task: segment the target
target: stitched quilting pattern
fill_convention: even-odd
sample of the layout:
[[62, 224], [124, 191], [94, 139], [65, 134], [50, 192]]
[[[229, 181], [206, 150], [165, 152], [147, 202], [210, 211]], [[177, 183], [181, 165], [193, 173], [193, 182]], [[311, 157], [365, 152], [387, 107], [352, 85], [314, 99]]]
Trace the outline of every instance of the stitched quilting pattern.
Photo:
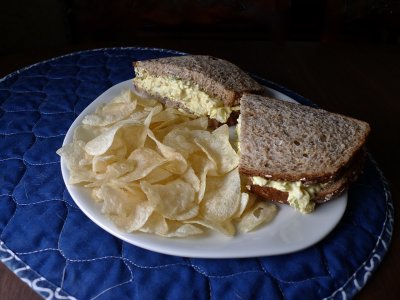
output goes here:
[[[165, 255], [145, 250], [126, 243], [112, 236], [90, 221], [77, 207], [66, 190], [61, 174], [59, 159], [55, 152], [61, 145], [69, 126], [82, 110], [104, 91], [117, 83], [133, 77], [132, 61], [180, 54], [160, 49], [118, 48], [80, 52], [43, 62], [14, 73], [0, 81], [0, 203], [0, 258], [23, 280], [44, 297], [56, 299], [252, 299], [260, 298], [281, 299], [313, 299], [329, 298], [336, 299], [351, 298], [362, 288], [387, 251], [393, 227], [393, 208], [387, 186], [371, 156], [367, 161], [363, 175], [350, 189], [348, 208], [339, 225], [322, 241], [314, 246], [299, 252], [278, 256], [242, 259], [193, 259]], [[286, 94], [304, 104], [311, 104], [308, 100], [274, 83], [260, 79], [262, 83]]]

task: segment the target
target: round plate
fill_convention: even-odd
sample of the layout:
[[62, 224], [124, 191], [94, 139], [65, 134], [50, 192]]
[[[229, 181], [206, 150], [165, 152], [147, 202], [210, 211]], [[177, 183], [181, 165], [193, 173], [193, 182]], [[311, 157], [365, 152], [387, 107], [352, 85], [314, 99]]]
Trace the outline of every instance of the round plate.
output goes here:
[[[227, 237], [219, 233], [211, 232], [209, 234], [187, 238], [167, 238], [145, 233], [127, 233], [122, 231], [109, 219], [101, 213], [100, 204], [95, 203], [91, 198], [89, 189], [76, 185], [67, 184], [70, 173], [61, 157], [61, 168], [64, 181], [70, 194], [80, 209], [94, 222], [99, 226], [113, 235], [131, 244], [150, 250], [166, 254], [188, 257], [211, 258], [228, 258], [255, 257], [288, 253], [303, 249], [316, 243], [327, 235], [336, 225], [340, 220], [346, 208], [347, 202], [347, 193], [318, 207], [313, 213], [304, 215], [285, 205], [279, 205], [279, 211], [276, 217], [272, 222], [249, 233], [240, 233], [233, 237]], [[134, 89], [130, 79], [112, 87], [106, 91], [95, 100], [78, 116], [69, 129], [62, 145], [72, 142], [74, 129], [81, 123], [84, 116], [95, 111], [99, 104], [108, 102], [116, 96], [124, 89]], [[282, 100], [293, 101], [290, 97], [275, 90], [268, 88], [271, 96]]]

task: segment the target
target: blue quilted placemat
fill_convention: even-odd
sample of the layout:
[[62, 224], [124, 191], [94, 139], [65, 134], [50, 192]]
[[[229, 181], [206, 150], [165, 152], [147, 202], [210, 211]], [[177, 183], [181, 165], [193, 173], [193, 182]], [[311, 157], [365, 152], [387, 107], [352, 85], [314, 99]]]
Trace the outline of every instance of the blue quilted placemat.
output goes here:
[[[393, 207], [385, 180], [371, 157], [366, 162], [364, 173], [349, 191], [349, 203], [345, 215], [335, 230], [318, 244], [299, 252], [277, 256], [242, 259], [194, 259], [164, 255], [148, 251], [123, 242], [107, 233], [90, 221], [77, 207], [67, 192], [61, 175], [59, 159], [55, 152], [62, 144], [66, 131], [80, 112], [101, 93], [113, 85], [133, 77], [132, 61], [180, 54], [168, 50], [133, 48], [114, 48], [75, 53], [40, 63], [14, 73], [0, 80], [0, 257], [2, 261], [38, 293], [48, 299], [266, 299], [344, 299], [353, 297], [366, 283], [381, 261], [389, 246], [393, 224]], [[311, 104], [308, 100], [271, 82], [259, 79], [262, 83], [288, 95], [304, 104]]]

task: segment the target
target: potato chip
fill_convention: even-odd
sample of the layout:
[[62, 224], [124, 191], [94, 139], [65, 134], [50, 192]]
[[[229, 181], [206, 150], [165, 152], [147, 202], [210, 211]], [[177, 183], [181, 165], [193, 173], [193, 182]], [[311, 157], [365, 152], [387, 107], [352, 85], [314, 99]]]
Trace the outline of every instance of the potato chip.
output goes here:
[[88, 142], [85, 146], [85, 150], [88, 154], [93, 155], [101, 155], [105, 153], [112, 145], [113, 141], [114, 143], [114, 138], [116, 134], [119, 129], [119, 127], [115, 127], [101, 134]]
[[86, 125], [97, 126], [107, 126], [128, 118], [129, 116], [134, 110], [136, 106], [136, 103], [113, 103], [102, 107], [100, 112], [96, 111], [96, 113], [85, 117], [82, 122]]
[[167, 220], [168, 227], [169, 229], [167, 234], [163, 234], [164, 237], [187, 237], [189, 236], [202, 234], [204, 232], [200, 228], [192, 224], [183, 224], [180, 222]]
[[236, 232], [236, 226], [241, 231], [246, 232], [272, 220], [277, 211], [275, 206], [256, 201], [254, 195], [242, 192], [246, 180], [241, 180], [238, 171], [238, 157], [229, 140], [229, 130], [226, 124], [211, 132], [208, 127], [208, 118], [195, 116], [179, 109], [165, 107], [156, 100], [143, 98], [129, 91], [125, 91], [110, 102], [99, 106], [94, 113], [87, 115], [81, 124], [76, 127], [72, 143], [62, 147], [56, 152], [63, 157], [70, 174], [69, 183], [82, 185], [91, 189], [92, 199], [100, 204], [102, 213], [108, 216], [118, 227], [127, 232], [140, 231], [167, 237], [183, 237], [201, 234], [210, 229], [232, 237]]
[[148, 109], [149, 112], [146, 118], [143, 123], [148, 129], [152, 121], [152, 118], [162, 111], [163, 107], [161, 104], [159, 104], [153, 107]]
[[157, 212], [163, 216], [172, 220], [180, 220], [193, 217], [194, 210], [193, 209], [197, 204], [195, 197], [195, 192], [191, 185], [179, 179], [178, 179], [164, 185], [156, 184], [153, 185], [141, 180], [140, 184], [143, 191], [147, 196], [148, 200], [154, 207]]
[[91, 193], [92, 199], [99, 203], [99, 202], [103, 202], [103, 200], [101, 196], [100, 189], [102, 187], [96, 187], [91, 189]]
[[106, 182], [111, 180], [118, 179], [128, 173], [135, 169], [136, 165], [137, 164], [133, 161], [125, 160], [120, 160], [107, 166], [105, 173], [100, 174], [96, 174], [96, 178], [98, 182]]
[[[143, 124], [144, 122], [144, 121], [149, 114], [149, 112], [147, 111], [141, 110], [143, 111], [136, 111], [131, 114], [127, 120], [127, 121], [131, 121]], [[123, 121], [125, 121], [124, 119]]]
[[79, 169], [73, 169], [69, 170], [69, 182], [67, 183], [72, 184], [85, 183], [92, 182], [96, 181], [96, 177], [94, 173], [91, 170], [87, 169], [81, 168]]
[[92, 172], [95, 174], [93, 179], [91, 183], [89, 183], [85, 184], [85, 187], [98, 187], [111, 181], [119, 178], [127, 173], [132, 171], [135, 167], [135, 163], [131, 161], [121, 160], [119, 160], [104, 166], [103, 172], [96, 172], [98, 173]]
[[83, 160], [87, 158], [86, 154], [84, 150], [83, 151], [85, 144], [83, 141], [75, 141], [70, 144], [64, 145], [62, 148], [58, 149], [56, 153], [62, 157], [68, 169], [70, 170], [79, 168], [79, 164], [81, 160]]
[[238, 170], [237, 168], [224, 176], [218, 177], [208, 177], [207, 179], [206, 188], [203, 200], [200, 204], [200, 212], [204, 219], [222, 223], [234, 217], [240, 206], [240, 199], [241, 195], [240, 184], [240, 179]]
[[207, 220], [202, 218], [198, 217], [183, 222], [191, 224], [197, 224], [201, 225], [205, 227], [221, 233], [227, 236], [234, 236], [236, 232], [235, 226], [233, 224], [230, 220], [223, 222], [215, 222], [211, 220]]
[[147, 129], [144, 125], [133, 122], [125, 122], [119, 124], [103, 133], [98, 136], [90, 141], [85, 145], [85, 151], [89, 154], [94, 156], [98, 155], [102, 155], [108, 151], [113, 145], [115, 150], [121, 144], [125, 142], [125, 145], [129, 153], [135, 149], [140, 147], [144, 144], [147, 132]]
[[237, 224], [238, 229], [243, 232], [247, 232], [252, 230], [264, 223], [272, 222], [277, 213], [277, 206], [269, 202], [257, 201], [254, 206], [245, 211], [243, 215]]
[[116, 162], [118, 159], [119, 158], [113, 155], [106, 155], [104, 156], [95, 156], [92, 160], [92, 169], [94, 173], [105, 173], [107, 170], [108, 165], [109, 165]]
[[194, 143], [194, 138], [193, 131], [187, 128], [175, 128], [168, 133], [164, 138], [163, 142], [167, 147], [172, 147], [181, 154], [187, 159], [189, 155], [195, 152], [200, 150], [199, 146]]
[[148, 148], [139, 148], [132, 152], [129, 156], [127, 160], [134, 163], [135, 167], [133, 171], [120, 178], [121, 182], [130, 182], [141, 179], [146, 176], [150, 174], [153, 170], [167, 162], [167, 160], [161, 156], [155, 151]]
[[182, 174], [186, 171], [187, 167], [187, 162], [185, 158], [177, 151], [173, 148], [166, 145], [165, 145], [158, 140], [156, 138], [150, 129], [148, 132], [148, 136], [155, 142], [161, 154], [168, 160], [168, 164], [165, 167], [165, 169], [175, 174]]
[[160, 102], [154, 99], [149, 99], [151, 98], [144, 97], [137, 95], [134, 94], [136, 99], [137, 105], [142, 107], [143, 108], [153, 107], [159, 105], [160, 103]]
[[135, 207], [137, 203], [146, 200], [146, 195], [140, 195], [144, 193], [139, 190], [138, 194], [132, 195], [132, 193], [122, 189], [114, 186], [110, 184], [103, 184], [98, 190], [97, 195], [104, 203], [102, 207], [102, 213], [108, 214], [123, 215], [127, 215], [131, 214]]
[[[125, 191], [130, 192], [136, 194], [140, 189], [140, 194], [145, 196], [145, 195], [141, 189], [140, 184], [137, 182], [126, 183], [122, 182], [119, 180], [110, 180], [110, 185], [117, 187]], [[146, 199], [142, 199], [145, 200], [147, 200], [147, 196]]]
[[[176, 110], [169, 113], [174, 117], [172, 119], [166, 120], [160, 123], [157, 123], [151, 126], [151, 128], [156, 137], [161, 141], [171, 130], [181, 128], [185, 128], [193, 130], [198, 129], [206, 130], [208, 123], [208, 118], [204, 117], [196, 119], [192, 119], [177, 113], [180, 113]], [[156, 120], [159, 115], [154, 119]]]
[[87, 125], [82, 124], [78, 126], [77, 126], [74, 132], [73, 139], [75, 141], [82, 141], [86, 143], [91, 140], [98, 136], [107, 130], [107, 128]]
[[240, 218], [247, 207], [248, 207], [253, 203], [251, 198], [254, 198], [253, 195], [242, 191], [240, 199], [240, 203], [239, 208], [234, 217], [235, 218]]
[[178, 119], [172, 119], [174, 120], [167, 121], [160, 123], [155, 126], [153, 126], [151, 125], [150, 127], [155, 137], [160, 141], [162, 141], [167, 134], [176, 127], [176, 125], [180, 124], [180, 123], [185, 121], [186, 120]]
[[169, 229], [165, 217], [158, 213], [154, 211], [148, 219], [146, 223], [139, 229], [139, 231], [149, 233], [154, 233], [160, 235], [165, 235], [168, 233]]
[[[185, 120], [187, 120], [187, 117], [183, 117], [177, 113], [179, 112], [174, 108], [167, 108], [161, 112], [154, 117], [153, 119], [153, 123], [156, 123], [158, 126], [160, 123], [167, 122], [171, 122], [175, 123], [176, 120], [181, 120], [181, 122]], [[179, 123], [181, 123], [180, 122], [176, 122]]]
[[141, 228], [147, 221], [154, 209], [146, 199], [145, 194], [139, 189], [127, 191], [119, 188], [114, 187], [111, 185], [103, 185], [98, 192], [98, 197], [103, 200], [102, 213], [108, 214], [116, 224], [118, 226], [129, 232], [135, 231]]
[[221, 126], [212, 132], [212, 134], [204, 131], [196, 131], [197, 135], [195, 138], [195, 143], [205, 152], [209, 159], [215, 162], [218, 171], [216, 175], [220, 174], [221, 175], [226, 173], [232, 170], [237, 167], [239, 162], [239, 158], [237, 154], [230, 144], [229, 139], [229, 129], [226, 124]]
[[167, 180], [171, 180], [175, 179], [174, 174], [162, 168], [163, 167], [158, 167], [153, 170], [147, 175], [144, 178], [143, 176], [143, 180], [147, 182], [152, 184], [155, 183], [159, 183]]
[[153, 212], [154, 208], [147, 202], [140, 202], [135, 205], [135, 210], [131, 214], [127, 215], [111, 215], [109, 216], [116, 225], [123, 230], [127, 232], [131, 232], [136, 231], [143, 227], [146, 222]]
[[186, 171], [182, 176], [182, 178], [183, 180], [191, 185], [195, 192], [199, 192], [200, 188], [200, 181], [196, 174], [195, 173], [192, 167], [188, 167]]
[[82, 122], [84, 124], [94, 126], [107, 126], [112, 124], [118, 121], [128, 118], [135, 109], [137, 104], [136, 99], [133, 94], [130, 90], [124, 90], [120, 95], [116, 97], [111, 101], [106, 104], [102, 104], [96, 109], [95, 113], [85, 116]]
[[200, 117], [196, 119], [190, 119], [186, 120], [183, 122], [176, 125], [175, 128], [186, 128], [192, 130], [207, 130], [208, 124], [208, 118], [206, 117]]
[[199, 179], [200, 183], [199, 187], [198, 196], [199, 202], [203, 199], [206, 187], [207, 177], [207, 176], [210, 171], [214, 173], [215, 173], [216, 166], [214, 162], [210, 161], [208, 158], [203, 155], [197, 154], [190, 156], [190, 160], [191, 166]]
[[144, 126], [142, 125], [138, 125], [130, 124], [126, 126], [123, 126], [117, 133], [117, 138], [119, 142], [123, 142], [124, 144], [127, 148], [127, 154], [129, 154], [136, 149], [137, 149], [143, 146], [147, 137], [147, 133], [148, 129]]
[[150, 233], [154, 233], [166, 237], [187, 237], [185, 236], [195, 235], [203, 233], [203, 231], [197, 227], [191, 224], [182, 224], [181, 222], [173, 221], [167, 219], [158, 213], [154, 212], [144, 226], [139, 231]]

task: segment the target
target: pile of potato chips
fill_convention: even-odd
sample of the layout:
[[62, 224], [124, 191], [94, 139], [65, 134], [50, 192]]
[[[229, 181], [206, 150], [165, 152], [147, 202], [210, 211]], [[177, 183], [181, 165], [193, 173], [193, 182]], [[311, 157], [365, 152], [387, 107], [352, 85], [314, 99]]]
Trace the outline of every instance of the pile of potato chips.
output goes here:
[[85, 116], [82, 123], [75, 129], [73, 142], [62, 147], [57, 152], [62, 158], [70, 172], [69, 184], [80, 184], [92, 190], [93, 199], [101, 204], [102, 212], [111, 218], [118, 227], [127, 232], [140, 231], [168, 237], [183, 237], [204, 233], [208, 227], [231, 237], [236, 233], [236, 229], [246, 232], [273, 219], [277, 210], [275, 205], [255, 200], [253, 196], [242, 191], [241, 181], [238, 170], [239, 157], [229, 141], [229, 129], [226, 124], [212, 131], [208, 130], [208, 119], [204, 117], [197, 117], [173, 108], [166, 108], [156, 100], [146, 99], [126, 90], [107, 104], [103, 104], [92, 114]]

